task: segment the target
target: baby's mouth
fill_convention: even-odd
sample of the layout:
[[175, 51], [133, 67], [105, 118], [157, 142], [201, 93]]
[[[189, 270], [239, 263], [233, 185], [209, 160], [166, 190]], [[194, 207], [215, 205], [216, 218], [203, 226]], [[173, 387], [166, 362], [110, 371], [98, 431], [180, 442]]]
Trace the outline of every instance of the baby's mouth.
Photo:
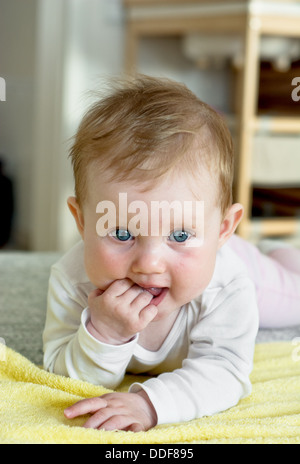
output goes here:
[[151, 299], [151, 304], [153, 304], [157, 306], [160, 304], [165, 297], [169, 289], [167, 288], [169, 287], [147, 287], [149, 288], [143, 287], [141, 286], [142, 289], [148, 291], [153, 297], [152, 301]]
[[145, 289], [155, 297], [158, 297], [162, 292], [164, 288], [154, 287], [150, 287], [152, 288], [147, 288]]

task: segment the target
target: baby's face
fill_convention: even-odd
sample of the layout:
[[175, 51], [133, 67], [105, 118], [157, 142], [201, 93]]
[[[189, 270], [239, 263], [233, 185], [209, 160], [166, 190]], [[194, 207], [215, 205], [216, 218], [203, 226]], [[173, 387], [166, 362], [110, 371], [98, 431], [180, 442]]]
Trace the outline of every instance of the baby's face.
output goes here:
[[221, 212], [216, 200], [216, 187], [208, 172], [203, 172], [196, 185], [195, 181], [185, 176], [165, 177], [151, 190], [143, 191], [143, 185], [136, 186], [128, 182], [107, 182], [95, 172], [90, 174], [88, 197], [77, 221], [85, 245], [85, 265], [87, 274], [91, 282], [102, 290], [106, 290], [115, 280], [129, 279], [134, 283], [149, 290], [154, 296], [152, 302], [158, 306], [158, 313], [155, 320], [160, 320], [201, 294], [209, 284], [214, 270], [217, 251], [227, 238], [226, 227], [222, 221]]

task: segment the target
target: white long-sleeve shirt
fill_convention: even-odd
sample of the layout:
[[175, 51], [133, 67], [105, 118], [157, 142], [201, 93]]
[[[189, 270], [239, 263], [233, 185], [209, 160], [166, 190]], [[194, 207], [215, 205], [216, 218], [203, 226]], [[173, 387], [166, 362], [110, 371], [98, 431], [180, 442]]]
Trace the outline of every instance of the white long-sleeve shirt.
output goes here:
[[140, 346], [138, 333], [129, 343], [116, 346], [103, 343], [92, 336], [86, 328], [89, 318], [88, 295], [95, 288], [89, 281], [84, 269], [83, 250], [83, 243], [79, 242], [52, 267], [49, 286], [47, 317], [44, 333], [44, 367], [51, 372], [87, 381], [113, 389], [120, 384], [126, 372], [137, 373], [147, 373], [154, 376], [142, 384], [135, 383], [129, 388], [132, 393], [142, 388], [146, 391], [156, 411], [159, 424], [184, 421], [209, 415], [225, 410], [237, 404], [239, 400], [252, 392], [249, 377], [252, 368], [255, 340], [258, 328], [258, 311], [254, 286], [248, 277], [246, 268], [237, 255], [226, 244], [219, 250], [212, 280], [202, 295], [183, 306], [169, 334], [158, 351], [152, 352]]

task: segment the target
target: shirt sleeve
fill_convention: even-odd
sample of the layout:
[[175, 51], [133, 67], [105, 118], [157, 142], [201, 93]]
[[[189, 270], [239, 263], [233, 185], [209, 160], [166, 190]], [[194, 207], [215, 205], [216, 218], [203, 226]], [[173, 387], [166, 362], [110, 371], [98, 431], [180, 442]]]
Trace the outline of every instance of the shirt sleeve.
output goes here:
[[225, 410], [237, 404], [240, 399], [251, 393], [251, 384], [249, 378], [253, 365], [253, 358], [256, 336], [258, 329], [258, 313], [254, 285], [246, 278], [240, 278], [220, 290], [209, 304], [203, 304], [198, 322], [190, 332], [190, 345], [188, 355], [180, 368], [168, 373], [164, 373], [141, 384], [136, 383], [131, 386], [129, 391], [134, 392], [144, 388], [156, 410], [158, 418], [158, 424], [180, 422], [211, 415]]
[[116, 346], [103, 343], [92, 336], [86, 328], [90, 315], [88, 307], [84, 307], [85, 300], [62, 273], [54, 267], [51, 272], [49, 283], [47, 314], [43, 336], [44, 348], [44, 367], [51, 372], [70, 377], [83, 380], [112, 389], [121, 383], [135, 346], [137, 342], [137, 336], [125, 344]]

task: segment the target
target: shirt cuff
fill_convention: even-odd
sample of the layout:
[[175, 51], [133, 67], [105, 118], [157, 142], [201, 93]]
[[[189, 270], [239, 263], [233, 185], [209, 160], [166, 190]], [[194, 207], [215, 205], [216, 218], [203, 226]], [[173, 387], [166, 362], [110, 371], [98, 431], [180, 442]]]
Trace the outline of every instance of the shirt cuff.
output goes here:
[[170, 423], [176, 423], [181, 421], [180, 414], [177, 406], [173, 396], [170, 392], [165, 383], [158, 378], [148, 380], [142, 384], [140, 383], [133, 383], [130, 387], [128, 392], [135, 393], [143, 389], [147, 394], [152, 404], [156, 411], [157, 417], [157, 425], [161, 424]]
[[128, 342], [124, 344], [118, 345], [111, 345], [100, 341], [94, 337], [87, 329], [87, 325], [90, 319], [90, 313], [89, 308], [85, 308], [81, 315], [81, 325], [79, 329], [78, 336], [80, 345], [85, 347], [85, 351], [91, 353], [94, 360], [96, 356], [101, 356], [102, 363], [105, 356], [106, 361], [112, 361], [120, 363], [125, 360], [128, 362], [128, 359], [132, 356], [135, 346], [137, 342], [138, 336], [136, 335]]

